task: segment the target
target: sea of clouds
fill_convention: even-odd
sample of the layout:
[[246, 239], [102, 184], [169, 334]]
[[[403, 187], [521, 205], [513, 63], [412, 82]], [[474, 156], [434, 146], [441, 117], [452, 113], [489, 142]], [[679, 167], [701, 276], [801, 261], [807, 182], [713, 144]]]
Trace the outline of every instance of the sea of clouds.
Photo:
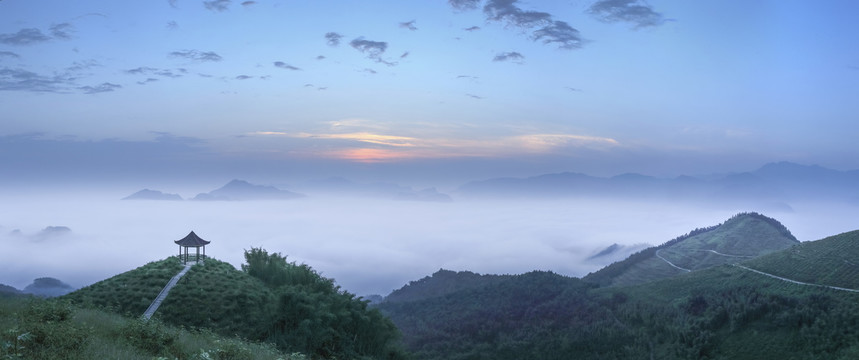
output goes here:
[[[240, 267], [245, 249], [257, 247], [287, 255], [289, 260], [308, 264], [327, 277], [334, 278], [343, 289], [361, 295], [384, 294], [443, 268], [497, 274], [515, 274], [536, 270], [548, 270], [564, 275], [580, 277], [640, 249], [642, 244], [657, 245], [700, 227], [715, 225], [741, 211], [757, 211], [781, 221], [802, 241], [814, 240], [859, 228], [859, 206], [818, 203], [791, 204], [792, 211], [656, 202], [591, 199], [524, 200], [465, 200], [446, 203], [397, 201], [385, 199], [318, 197], [284, 201], [119, 201], [128, 193], [114, 192], [2, 193], [0, 201], [0, 282], [20, 289], [39, 277], [55, 277], [78, 288], [177, 253], [179, 248], [172, 242], [193, 231], [210, 242], [206, 254]], [[588, 259], [612, 244], [621, 245], [615, 254]], [[44, 231], [48, 227], [68, 227], [71, 231]]]

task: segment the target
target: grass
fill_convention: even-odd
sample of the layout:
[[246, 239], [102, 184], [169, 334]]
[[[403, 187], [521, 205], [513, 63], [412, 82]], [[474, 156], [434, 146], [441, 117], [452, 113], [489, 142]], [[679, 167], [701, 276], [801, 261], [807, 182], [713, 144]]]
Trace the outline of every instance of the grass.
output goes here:
[[195, 330], [167, 325], [157, 321], [145, 322], [136, 318], [130, 318], [101, 310], [74, 307], [61, 300], [48, 300], [26, 297], [0, 297], [0, 359], [28, 358], [49, 359], [152, 359], [156, 358], [199, 359], [272, 359], [301, 360], [309, 358], [301, 354], [283, 354], [267, 344], [253, 343], [234, 338], [219, 336], [207, 330]]

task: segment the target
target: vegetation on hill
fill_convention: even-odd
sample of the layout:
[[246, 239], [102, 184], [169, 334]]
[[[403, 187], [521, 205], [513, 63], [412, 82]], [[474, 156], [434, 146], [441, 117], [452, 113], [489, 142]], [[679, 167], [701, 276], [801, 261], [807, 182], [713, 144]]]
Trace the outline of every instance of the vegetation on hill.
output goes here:
[[[286, 257], [279, 254], [269, 254], [263, 249], [252, 249], [245, 252], [246, 263], [240, 271], [227, 263], [210, 258], [192, 267], [171, 291], [152, 318], [172, 325], [206, 329], [224, 335], [271, 343], [283, 351], [305, 353], [315, 357], [360, 359], [367, 358], [397, 359], [406, 356], [398, 344], [399, 330], [377, 310], [369, 308], [366, 301], [340, 289], [333, 280], [322, 277], [309, 266], [286, 261]], [[74, 292], [64, 297], [78, 304], [103, 308], [136, 317], [141, 315], [164, 286], [181, 268], [177, 258], [173, 257], [149, 264]]]
[[204, 329], [190, 330], [166, 325], [157, 320], [148, 322], [100, 310], [75, 307], [63, 300], [48, 300], [31, 297], [0, 297], [0, 359], [41, 359], [45, 360], [110, 359], [147, 360], [155, 358], [245, 360], [264, 359], [304, 360], [309, 358], [299, 353], [287, 354], [280, 352], [270, 345], [243, 341], [238, 339], [222, 337]]
[[[832, 281], [831, 285], [856, 288], [856, 259], [859, 254], [859, 231], [801, 245], [778, 221], [754, 213], [736, 215], [721, 225], [695, 230], [660, 246], [647, 249], [581, 280], [550, 273], [536, 272], [506, 277], [454, 276], [448, 272], [440, 272], [404, 287], [411, 297], [380, 303], [379, 307], [403, 331], [403, 341], [418, 359], [515, 359], [528, 358], [551, 359], [849, 359], [859, 358], [859, 293], [802, 285], [770, 277], [730, 264], [734, 262], [802, 281]], [[657, 251], [665, 249], [691, 254], [700, 249], [735, 255], [731, 261], [700, 266], [690, 273], [675, 269], [657, 257]], [[685, 276], [667, 275], [640, 285], [619, 286], [611, 281], [621, 275], [645, 270], [654, 279], [655, 270], [640, 265], [655, 259]], [[751, 260], [753, 256], [771, 251], [774, 246], [788, 248]], [[469, 279], [468, 286], [461, 286], [462, 279]]]
[[671, 240], [659, 246], [648, 248], [634, 254], [622, 261], [616, 262], [584, 277], [583, 280], [603, 286], [614, 285], [634, 285], [675, 276], [693, 270], [699, 270], [723, 264], [737, 262], [790, 247], [799, 243], [789, 230], [776, 220], [757, 213], [740, 213], [718, 225], [696, 229], [686, 234]]
[[444, 269], [440, 269], [435, 273], [419, 280], [413, 281], [399, 289], [394, 291], [383, 299], [387, 302], [396, 302], [411, 301], [447, 295], [451, 293], [467, 289], [486, 286], [496, 283], [510, 277], [505, 275], [482, 275], [467, 271], [456, 272]]
[[859, 294], [792, 284], [729, 265], [724, 265], [638, 286], [598, 288], [579, 279], [537, 272], [514, 276], [499, 283], [455, 292], [443, 296], [406, 302], [383, 303], [378, 306], [402, 329], [404, 342], [417, 359], [641, 359], [791, 359], [802, 353], [801, 359], [852, 359], [859, 356]]
[[767, 255], [745, 262], [744, 265], [757, 270], [803, 282], [855, 289], [859, 289], [859, 231], [853, 231], [829, 237], [818, 241], [800, 243], [787, 250]]

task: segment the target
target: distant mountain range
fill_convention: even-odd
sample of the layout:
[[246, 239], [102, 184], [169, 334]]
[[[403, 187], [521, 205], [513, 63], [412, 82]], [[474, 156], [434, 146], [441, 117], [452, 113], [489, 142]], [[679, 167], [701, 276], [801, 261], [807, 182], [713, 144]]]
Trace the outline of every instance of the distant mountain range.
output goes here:
[[702, 177], [684, 176], [673, 178], [660, 178], [638, 174], [624, 174], [606, 178], [568, 172], [542, 175], [526, 178], [497, 178], [466, 183], [457, 189], [456, 194], [465, 197], [553, 198], [557, 197], [582, 196], [682, 200], [717, 202], [750, 202], [786, 206], [788, 201], [818, 199], [845, 201], [859, 204], [859, 170], [847, 171], [838, 171], [814, 165], [810, 166], [786, 162], [768, 164], [755, 171]]
[[[428, 188], [417, 191], [411, 188], [389, 183], [377, 183], [365, 184], [357, 183], [341, 178], [330, 178], [319, 180], [309, 181], [297, 186], [304, 192], [342, 197], [363, 197], [382, 198], [391, 200], [437, 202], [451, 202], [452, 198], [448, 195], [439, 192], [434, 188]], [[252, 184], [246, 181], [235, 179], [218, 189], [205, 193], [201, 193], [190, 199], [196, 201], [232, 201], [255, 200], [285, 200], [301, 198], [306, 196], [305, 194], [280, 189], [276, 187]], [[166, 193], [155, 190], [143, 189], [122, 199], [123, 200], [166, 200], [175, 201], [182, 200], [181, 195]]]
[[181, 196], [177, 194], [164, 193], [160, 191], [153, 190], [147, 189], [143, 189], [122, 199], [123, 200], [163, 200], [176, 201], [183, 200]]
[[254, 200], [284, 200], [300, 198], [305, 196], [305, 195], [285, 190], [282, 190], [272, 186], [255, 185], [243, 180], [236, 179], [231, 181], [222, 187], [211, 191], [207, 193], [200, 193], [190, 200], [205, 201], [231, 201]]

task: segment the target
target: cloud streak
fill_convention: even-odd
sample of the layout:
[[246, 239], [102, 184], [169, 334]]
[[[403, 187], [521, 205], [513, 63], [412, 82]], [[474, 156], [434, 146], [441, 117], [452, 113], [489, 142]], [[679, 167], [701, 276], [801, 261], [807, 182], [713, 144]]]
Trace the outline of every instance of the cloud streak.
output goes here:
[[109, 92], [113, 92], [114, 90], [121, 89], [122, 85], [106, 82], [101, 84], [93, 86], [86, 86], [78, 87], [78, 89], [82, 91], [86, 94], [93, 94]]
[[213, 11], [222, 12], [228, 10], [229, 6], [231, 2], [230, 0], [214, 0], [210, 1], [203, 1], [203, 4], [206, 9]]
[[399, 23], [399, 27], [409, 29], [407, 30], [415, 31], [419, 29], [415, 26], [416, 20], [411, 20], [411, 21]]
[[601, 21], [609, 23], [621, 22], [625, 22], [633, 24], [635, 29], [658, 26], [663, 24], [666, 20], [661, 13], [654, 11], [652, 7], [644, 1], [636, 0], [599, 0], [589, 7], [588, 12]]
[[520, 64], [523, 63], [525, 57], [521, 53], [513, 51], [514, 52], [508, 52], [500, 53], [495, 56], [492, 61], [496, 62], [500, 62], [509, 61]]
[[0, 44], [13, 45], [20, 46], [31, 45], [44, 42], [51, 40], [50, 36], [46, 35], [40, 30], [36, 28], [26, 28], [18, 31], [18, 32], [10, 34], [0, 34]]
[[374, 162], [413, 159], [435, 159], [473, 157], [493, 158], [513, 156], [520, 156], [524, 154], [548, 154], [572, 151], [579, 148], [598, 149], [605, 149], [622, 146], [617, 140], [610, 138], [577, 134], [549, 133], [541, 133], [494, 137], [479, 139], [453, 137], [424, 137], [397, 135], [391, 135], [382, 128], [375, 131], [358, 131], [338, 133], [311, 133], [303, 132], [295, 133], [271, 131], [263, 131], [247, 134], [251, 136], [270, 136], [333, 142], [327, 146], [318, 146], [319, 151], [312, 156], [352, 161]]
[[216, 53], [211, 51], [187, 50], [181, 50], [169, 53], [169, 57], [179, 58], [183, 58], [198, 62], [218, 62], [222, 60], [222, 57]]
[[301, 70], [300, 68], [293, 66], [281, 61], [277, 61], [273, 63], [275, 67], [281, 68], [283, 69], [296, 71]]
[[68, 23], [62, 23], [56, 24], [51, 26], [49, 30], [54, 37], [55, 38], [67, 40], [72, 38], [71, 34], [74, 30], [73, 24]]

